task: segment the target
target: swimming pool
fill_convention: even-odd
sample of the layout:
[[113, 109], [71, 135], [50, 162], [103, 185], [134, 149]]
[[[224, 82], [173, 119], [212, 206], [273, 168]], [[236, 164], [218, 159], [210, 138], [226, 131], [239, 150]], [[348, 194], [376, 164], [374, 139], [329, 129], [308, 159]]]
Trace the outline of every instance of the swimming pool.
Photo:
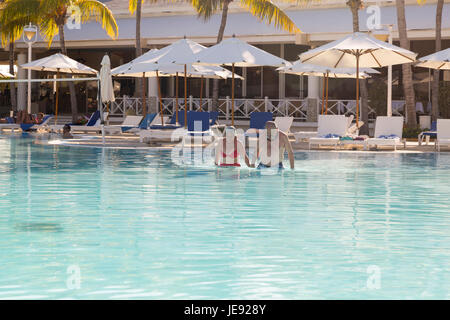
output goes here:
[[0, 136], [0, 298], [89, 299], [293, 299], [450, 298], [450, 154], [431, 154], [303, 152], [296, 153], [296, 169], [268, 174], [254, 169], [217, 169], [211, 166], [176, 166], [170, 160], [170, 150], [123, 150], [37, 145], [32, 138]]

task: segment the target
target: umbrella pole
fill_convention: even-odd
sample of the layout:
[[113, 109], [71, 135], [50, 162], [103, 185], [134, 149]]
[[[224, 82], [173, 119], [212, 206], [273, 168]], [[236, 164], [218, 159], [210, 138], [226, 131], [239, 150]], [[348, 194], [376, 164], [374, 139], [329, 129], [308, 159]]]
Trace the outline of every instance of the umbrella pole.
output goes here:
[[143, 116], [145, 117], [147, 113], [146, 93], [146, 81], [145, 74], [143, 71], [142, 78], [142, 108]]
[[328, 92], [329, 88], [328, 85], [329, 77], [329, 73], [327, 70], [326, 79], [326, 95], [325, 110], [325, 114], [329, 113], [328, 112]]
[[323, 74], [323, 88], [322, 92], [323, 90], [322, 99], [322, 106], [321, 113], [323, 116], [324, 112], [324, 108], [325, 96], [325, 87], [326, 85], [325, 80], [326, 82], [325, 78], [325, 74]]
[[358, 129], [359, 125], [359, 57], [359, 51], [356, 55], [356, 126]]
[[203, 87], [203, 75], [201, 76], [200, 91], [200, 106], [199, 110], [201, 113], [202, 109], [202, 103]]
[[175, 107], [176, 117], [176, 123], [178, 123], [178, 93], [179, 89], [178, 76], [178, 72], [176, 72], [176, 103]]
[[232, 67], [232, 103], [231, 101], [232, 107], [232, 126], [234, 126], [234, 93], [235, 75], [235, 66], [233, 62]]
[[[55, 89], [55, 125], [57, 124], [58, 112], [58, 103], [59, 105], [58, 91], [59, 87], [58, 86], [58, 82], [56, 82]], [[59, 76], [59, 72], [58, 70], [56, 77], [57, 80]]]
[[185, 63], [184, 68], [184, 93], [185, 98], [184, 100], [185, 102], [184, 107], [184, 127], [187, 128], [187, 66]]
[[156, 71], [157, 79], [158, 91], [158, 95], [159, 103], [160, 107], [161, 121], [162, 126], [164, 126], [163, 110], [163, 106], [162, 102], [161, 93], [160, 80], [158, 71]]

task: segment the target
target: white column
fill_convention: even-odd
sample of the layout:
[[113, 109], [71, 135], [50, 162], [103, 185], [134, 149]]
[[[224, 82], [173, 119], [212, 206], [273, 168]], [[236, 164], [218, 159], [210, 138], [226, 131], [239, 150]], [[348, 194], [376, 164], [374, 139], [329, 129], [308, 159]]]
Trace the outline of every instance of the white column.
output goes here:
[[314, 98], [319, 99], [320, 95], [320, 77], [312, 76], [308, 76], [308, 98]]
[[[27, 92], [26, 90], [27, 84], [23, 82], [19, 82], [21, 83], [18, 83], [17, 98], [17, 110], [22, 110], [22, 111], [27, 109]], [[25, 64], [27, 61], [27, 55], [25, 52], [21, 52], [17, 54], [18, 74], [18, 79], [19, 79], [23, 80], [27, 78], [26, 74], [26, 70], [21, 68], [20, 65]]]
[[[279, 99], [284, 99], [285, 97], [285, 73], [278, 73], [279, 75]], [[280, 57], [284, 59], [284, 56], [285, 50], [284, 44], [280, 44]]]
[[148, 80], [148, 96], [151, 97], [158, 97], [158, 87], [157, 78], [155, 77], [149, 77]]
[[247, 95], [247, 69], [248, 68], [244, 67], [242, 69], [242, 77], [245, 79], [241, 80], [242, 82], [242, 97], [244, 97], [244, 99]]

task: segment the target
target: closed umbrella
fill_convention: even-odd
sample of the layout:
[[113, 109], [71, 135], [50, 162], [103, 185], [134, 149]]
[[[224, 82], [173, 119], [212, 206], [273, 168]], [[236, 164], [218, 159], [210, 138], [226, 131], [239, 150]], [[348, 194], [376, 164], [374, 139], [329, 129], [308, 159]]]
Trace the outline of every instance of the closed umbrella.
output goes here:
[[[297, 75], [302, 76], [316, 76], [323, 77], [323, 86], [322, 109], [322, 114], [327, 114], [328, 108], [328, 78], [356, 78], [356, 69], [352, 68], [334, 68], [326, 67], [312, 64], [302, 63], [299, 59], [290, 66], [282, 67], [277, 69], [278, 72]], [[361, 68], [359, 75], [360, 78], [366, 78], [370, 77], [369, 74], [380, 74], [377, 70], [370, 68]], [[327, 101], [324, 105], [323, 101]]]
[[[300, 55], [300, 60], [304, 62], [336, 68], [343, 67], [352, 68], [356, 68], [356, 73], [358, 76], [360, 68], [365, 67], [371, 68], [376, 67], [381, 67], [398, 64], [410, 63], [415, 61], [417, 54], [402, 48], [379, 40], [364, 33], [356, 32], [338, 40], [329, 43], [306, 52]], [[359, 77], [356, 77], [356, 119], [357, 125], [359, 118]]]
[[109, 110], [109, 103], [114, 102], [115, 100], [113, 84], [111, 74], [111, 65], [109, 56], [105, 55], [101, 62], [101, 67], [99, 76], [100, 80], [100, 84], [101, 102], [107, 104], [107, 110]]
[[225, 40], [196, 54], [193, 58], [183, 57], [175, 61], [178, 63], [192, 63], [202, 65], [216, 65], [232, 66], [232, 125], [234, 125], [234, 93], [235, 67], [249, 67], [268, 66], [279, 67], [289, 65], [290, 63], [283, 59], [269, 53], [263, 50], [253, 46], [233, 36], [233, 37]]
[[[58, 53], [41, 59], [35, 60], [25, 64], [21, 65], [22, 68], [27, 69], [38, 71], [55, 72], [57, 73], [57, 78], [59, 77], [59, 73], [82, 74], [97, 74], [97, 71], [66, 56], [62, 54]], [[56, 82], [55, 115], [55, 125], [57, 121], [58, 111], [58, 85]]]

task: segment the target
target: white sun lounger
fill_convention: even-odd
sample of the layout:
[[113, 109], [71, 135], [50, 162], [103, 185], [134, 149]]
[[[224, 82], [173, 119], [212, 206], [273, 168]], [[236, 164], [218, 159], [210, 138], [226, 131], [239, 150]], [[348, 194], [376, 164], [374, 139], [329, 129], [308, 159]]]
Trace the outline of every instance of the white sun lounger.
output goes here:
[[[317, 136], [309, 138], [309, 149], [313, 145], [329, 145], [337, 147], [339, 143], [339, 137], [345, 136], [347, 132], [349, 120], [345, 115], [319, 115], [318, 122], [318, 127]], [[325, 137], [328, 135], [334, 135], [338, 137]]]
[[294, 117], [276, 117], [274, 121], [278, 129], [283, 132], [289, 135], [290, 133], [290, 129], [293, 123]]
[[437, 122], [437, 132], [436, 147], [439, 152], [440, 150], [440, 146], [445, 145], [450, 146], [450, 119], [438, 119]]
[[[386, 116], [378, 116], [376, 119], [374, 138], [370, 138], [366, 140], [366, 145], [370, 147], [374, 145], [375, 147], [380, 146], [393, 146], [395, 151], [398, 144], [399, 145], [402, 144], [402, 138], [404, 118], [399, 116], [390, 117]], [[407, 142], [403, 142], [404, 147]]]
[[[172, 139], [172, 135], [174, 132], [174, 130], [156, 129], [148, 129], [146, 130], [140, 130], [139, 133], [140, 141], [141, 143], [145, 141], [146, 140], [150, 140], [150, 139], [154, 140], [163, 141], [171, 141]], [[152, 125], [162, 125], [161, 116], [158, 114], [156, 118], [153, 120]], [[166, 124], [170, 122], [170, 117], [166, 116], [164, 116], [164, 124]]]
[[104, 126], [103, 129], [105, 133], [122, 133], [122, 128], [128, 127], [138, 127], [143, 118], [143, 116], [126, 116], [126, 117], [120, 125], [114, 125]]
[[[89, 132], [98, 132], [100, 133], [102, 129], [101, 124], [101, 120], [99, 117], [93, 125], [70, 125], [71, 129], [71, 132], [84, 132], [82, 133]], [[53, 132], [59, 132], [63, 130], [64, 125], [49, 125], [46, 127], [48, 131]], [[103, 115], [103, 119], [107, 119], [109, 115], [109, 113], [104, 111]], [[94, 116], [94, 112], [88, 122], [88, 124], [89, 124]]]
[[[318, 136], [318, 131], [301, 131], [297, 132], [294, 132], [293, 134], [296, 140], [296, 142], [298, 142], [302, 140], [306, 140], [309, 142], [310, 137], [311, 138], [317, 138]], [[354, 134], [356, 130], [354, 130], [356, 125], [351, 126], [354, 117], [355, 116], [351, 115], [347, 118], [348, 124], [348, 129], [346, 134]], [[342, 115], [324, 115], [332, 118], [332, 117], [336, 117], [338, 118], [344, 116]], [[360, 120], [359, 124], [358, 129], [364, 124]], [[320, 116], [318, 117], [323, 116], [323, 115], [318, 115]]]
[[21, 128], [19, 124], [11, 123], [3, 123], [5, 124], [0, 124], [0, 131], [7, 130], [11, 130], [13, 133], [16, 130], [20, 130]]

